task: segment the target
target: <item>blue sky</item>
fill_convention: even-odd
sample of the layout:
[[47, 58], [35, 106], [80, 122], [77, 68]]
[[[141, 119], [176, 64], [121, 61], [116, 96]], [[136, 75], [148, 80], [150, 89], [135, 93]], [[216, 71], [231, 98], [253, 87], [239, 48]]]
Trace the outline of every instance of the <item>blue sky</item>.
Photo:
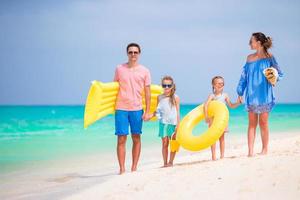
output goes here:
[[225, 89], [234, 101], [236, 97], [236, 86], [247, 55], [253, 52], [249, 49], [248, 42], [252, 33], [260, 31], [265, 33], [273, 38], [274, 46], [271, 50], [285, 74], [284, 78], [275, 88], [276, 102], [300, 102], [300, 94], [297, 84], [300, 71], [299, 65], [300, 51], [300, 1], [266, 1], [262, 0], [242, 1], [219, 1], [211, 0], [197, 1], [161, 0], [145, 1], [110, 1], [106, 0], [100, 1], [80, 0], [76, 1], [2, 0], [0, 6], [0, 87], [1, 94], [0, 104], [4, 105], [63, 104], [84, 104], [91, 80], [99, 80], [107, 83], [112, 80], [116, 65], [127, 61], [125, 47], [130, 42], [138, 42], [142, 48], [140, 63], [148, 67], [152, 74], [153, 83], [158, 83], [163, 75], [172, 75], [175, 79], [178, 88], [177, 92], [183, 103], [202, 103], [211, 91], [211, 78], [216, 75], [222, 75], [225, 79]]

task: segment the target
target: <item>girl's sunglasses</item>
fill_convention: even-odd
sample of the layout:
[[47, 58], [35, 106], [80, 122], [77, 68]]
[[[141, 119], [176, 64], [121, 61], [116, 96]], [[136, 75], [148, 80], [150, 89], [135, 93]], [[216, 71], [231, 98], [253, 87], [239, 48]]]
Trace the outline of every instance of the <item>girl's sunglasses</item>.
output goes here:
[[172, 88], [173, 84], [162, 84], [162, 88]]

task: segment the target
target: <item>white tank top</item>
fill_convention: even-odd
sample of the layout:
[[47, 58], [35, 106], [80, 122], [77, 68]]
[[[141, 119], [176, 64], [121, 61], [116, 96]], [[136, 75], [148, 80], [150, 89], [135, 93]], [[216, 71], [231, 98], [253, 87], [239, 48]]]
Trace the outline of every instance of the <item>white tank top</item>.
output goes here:
[[[164, 124], [168, 124], [177, 125], [177, 112], [176, 105], [172, 106], [170, 102], [170, 97], [168, 97], [163, 94], [158, 97], [159, 102], [156, 111], [156, 115], [160, 122]], [[177, 96], [178, 95], [175, 95], [175, 99]]]
[[226, 104], [226, 97], [225, 93], [221, 93], [223, 94], [216, 96], [217, 95], [213, 94], [213, 100], [216, 100], [221, 102], [225, 104]]

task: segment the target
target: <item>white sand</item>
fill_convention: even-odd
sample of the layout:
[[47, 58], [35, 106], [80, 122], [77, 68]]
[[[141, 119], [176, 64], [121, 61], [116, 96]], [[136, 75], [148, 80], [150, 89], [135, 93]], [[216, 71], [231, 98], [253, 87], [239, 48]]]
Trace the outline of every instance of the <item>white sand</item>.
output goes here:
[[[88, 199], [148, 199], [251, 199], [282, 199], [286, 200], [291, 199], [300, 199], [300, 134], [298, 133], [291, 135], [282, 133], [278, 136], [271, 136], [269, 155], [263, 156], [258, 155], [251, 158], [247, 158], [247, 144], [246, 138], [226, 138], [226, 146], [225, 159], [214, 161], [210, 161], [210, 152], [206, 151], [197, 153], [190, 153], [182, 150], [177, 158], [175, 158], [175, 166], [171, 168], [158, 168], [161, 163], [161, 155], [157, 155], [157, 163], [146, 166], [141, 165], [138, 172], [132, 173], [129, 172], [120, 176], [114, 176], [107, 181], [95, 185], [89, 188], [82, 188], [79, 192], [65, 198], [65, 200]], [[258, 136], [255, 149], [258, 153], [260, 149], [260, 139]]]

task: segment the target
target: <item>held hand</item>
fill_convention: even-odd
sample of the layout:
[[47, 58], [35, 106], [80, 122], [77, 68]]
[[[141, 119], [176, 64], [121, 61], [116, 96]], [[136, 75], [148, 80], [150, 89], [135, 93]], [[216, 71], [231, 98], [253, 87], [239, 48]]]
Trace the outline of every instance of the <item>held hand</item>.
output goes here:
[[143, 113], [142, 119], [145, 121], [147, 121], [146, 117], [147, 113]]
[[177, 135], [176, 131], [172, 136], [172, 140], [175, 140], [176, 138], [176, 133]]
[[178, 124], [175, 128], [174, 134], [175, 133], [174, 135], [178, 134], [177, 133], [177, 131], [179, 126]]
[[206, 117], [205, 116], [205, 121], [208, 125], [210, 122], [210, 118]]
[[239, 96], [237, 101], [241, 104], [243, 103], [243, 97], [241, 96]]
[[153, 116], [153, 114], [148, 113], [144, 113], [142, 117], [143, 120], [145, 121], [149, 121]]

